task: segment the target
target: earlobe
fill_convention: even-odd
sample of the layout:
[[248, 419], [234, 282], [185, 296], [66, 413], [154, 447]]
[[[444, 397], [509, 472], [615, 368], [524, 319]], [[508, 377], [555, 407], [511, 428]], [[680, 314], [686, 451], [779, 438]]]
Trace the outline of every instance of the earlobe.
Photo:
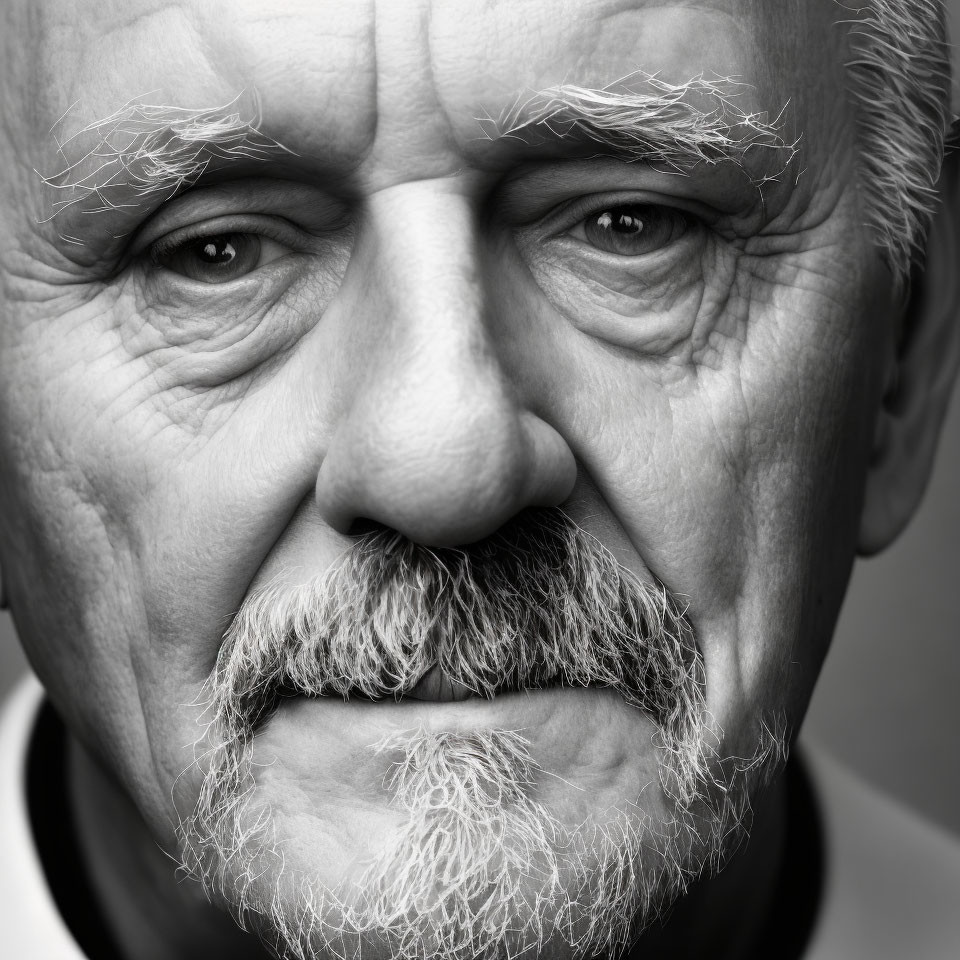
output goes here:
[[872, 460], [868, 470], [858, 547], [866, 556], [882, 550], [896, 538], [916, 511], [929, 479], [940, 432], [960, 360], [960, 151], [956, 147], [946, 155], [939, 184], [939, 204], [929, 231], [924, 269], [916, 276], [904, 321], [904, 336], [895, 362], [896, 370], [887, 389], [877, 419]]

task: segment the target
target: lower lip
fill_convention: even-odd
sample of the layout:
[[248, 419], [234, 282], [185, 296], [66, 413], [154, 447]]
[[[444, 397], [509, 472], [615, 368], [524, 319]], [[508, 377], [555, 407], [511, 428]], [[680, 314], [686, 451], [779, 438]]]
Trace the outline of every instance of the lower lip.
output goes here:
[[652, 811], [660, 794], [650, 787], [659, 783], [661, 757], [655, 743], [656, 725], [638, 709], [631, 707], [610, 689], [556, 688], [498, 695], [490, 701], [478, 698], [443, 703], [411, 700], [374, 702], [355, 700], [293, 698], [286, 700], [254, 739], [252, 760], [257, 789], [270, 806], [290, 817], [304, 816], [328, 830], [361, 831], [372, 849], [396, 826], [389, 776], [401, 756], [396, 749], [379, 749], [390, 741], [417, 732], [462, 734], [491, 730], [519, 732], [528, 742], [528, 752], [541, 773], [536, 776], [535, 797], [572, 827], [601, 812], [643, 799], [643, 809]]
[[412, 700], [386, 701], [292, 698], [281, 703], [275, 715], [255, 739], [257, 755], [267, 762], [271, 756], [329, 763], [372, 758], [371, 748], [393, 736], [411, 732], [468, 734], [486, 730], [517, 731], [527, 738], [535, 755], [541, 750], [549, 754], [589, 751], [588, 744], [604, 742], [634, 749], [648, 742], [656, 727], [639, 709], [628, 706], [613, 690], [592, 688], [556, 688], [501, 694], [490, 700], [477, 698], [460, 701], [436, 702]]

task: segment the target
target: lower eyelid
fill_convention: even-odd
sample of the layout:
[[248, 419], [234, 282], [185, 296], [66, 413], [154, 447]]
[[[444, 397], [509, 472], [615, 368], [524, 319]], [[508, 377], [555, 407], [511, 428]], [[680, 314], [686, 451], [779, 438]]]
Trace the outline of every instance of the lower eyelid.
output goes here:
[[608, 253], [567, 234], [538, 241], [531, 237], [522, 246], [523, 255], [535, 271], [547, 269], [552, 275], [551, 283], [557, 283], [563, 275], [585, 281], [600, 291], [610, 283], [616, 287], [631, 277], [645, 288], [661, 283], [682, 284], [690, 281], [689, 266], [702, 263], [702, 252], [711, 241], [712, 232], [704, 225], [694, 221], [684, 234], [665, 246], [637, 256], [620, 256]]

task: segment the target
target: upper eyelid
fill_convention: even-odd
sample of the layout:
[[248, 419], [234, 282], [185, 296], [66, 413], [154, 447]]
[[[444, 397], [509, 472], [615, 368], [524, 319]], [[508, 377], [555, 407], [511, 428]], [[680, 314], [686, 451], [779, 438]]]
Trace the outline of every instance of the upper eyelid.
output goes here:
[[651, 195], [648, 191], [629, 189], [599, 192], [595, 194], [582, 194], [555, 205], [544, 214], [530, 219], [527, 223], [516, 225], [521, 229], [534, 229], [549, 235], [557, 235], [571, 228], [593, 213], [601, 212], [605, 208], [624, 205], [639, 205], [662, 208], [675, 211], [709, 227], [715, 226], [723, 217], [719, 212], [700, 203], [682, 198], [666, 198], [661, 195]]
[[153, 240], [148, 240], [140, 246], [140, 252], [161, 247], [168, 250], [202, 237], [238, 233], [260, 234], [283, 242], [276, 234], [298, 231], [292, 224], [288, 224], [285, 230], [278, 229], [268, 218], [248, 215], [225, 215], [216, 218], [203, 220], [170, 230]]
[[126, 248], [129, 256], [138, 256], [150, 245], [161, 237], [202, 224], [225, 222], [229, 219], [239, 222], [280, 222], [305, 240], [339, 232], [352, 224], [354, 206], [351, 202], [300, 183], [259, 178], [245, 178], [188, 190], [162, 204], [145, 219], [128, 238]]
[[227, 214], [211, 218], [207, 218], [166, 231], [155, 238], [138, 237], [131, 251], [131, 256], [136, 257], [148, 254], [154, 259], [159, 253], [166, 253], [186, 243], [205, 237], [232, 233], [262, 235], [287, 246], [306, 245], [311, 241], [311, 235], [285, 218], [274, 215], [250, 214]]

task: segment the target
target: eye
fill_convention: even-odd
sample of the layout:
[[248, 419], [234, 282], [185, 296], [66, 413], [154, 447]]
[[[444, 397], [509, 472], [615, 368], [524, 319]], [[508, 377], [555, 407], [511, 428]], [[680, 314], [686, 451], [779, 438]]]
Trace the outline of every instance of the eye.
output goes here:
[[225, 232], [184, 238], [170, 237], [158, 242], [151, 251], [151, 260], [157, 265], [194, 281], [210, 284], [222, 284], [242, 277], [288, 253], [288, 248], [270, 238], [250, 232]]
[[608, 206], [595, 211], [575, 225], [568, 234], [601, 251], [625, 257], [634, 257], [654, 252], [676, 241], [685, 234], [690, 224], [688, 216], [679, 210], [664, 206], [638, 203], [628, 203]]

